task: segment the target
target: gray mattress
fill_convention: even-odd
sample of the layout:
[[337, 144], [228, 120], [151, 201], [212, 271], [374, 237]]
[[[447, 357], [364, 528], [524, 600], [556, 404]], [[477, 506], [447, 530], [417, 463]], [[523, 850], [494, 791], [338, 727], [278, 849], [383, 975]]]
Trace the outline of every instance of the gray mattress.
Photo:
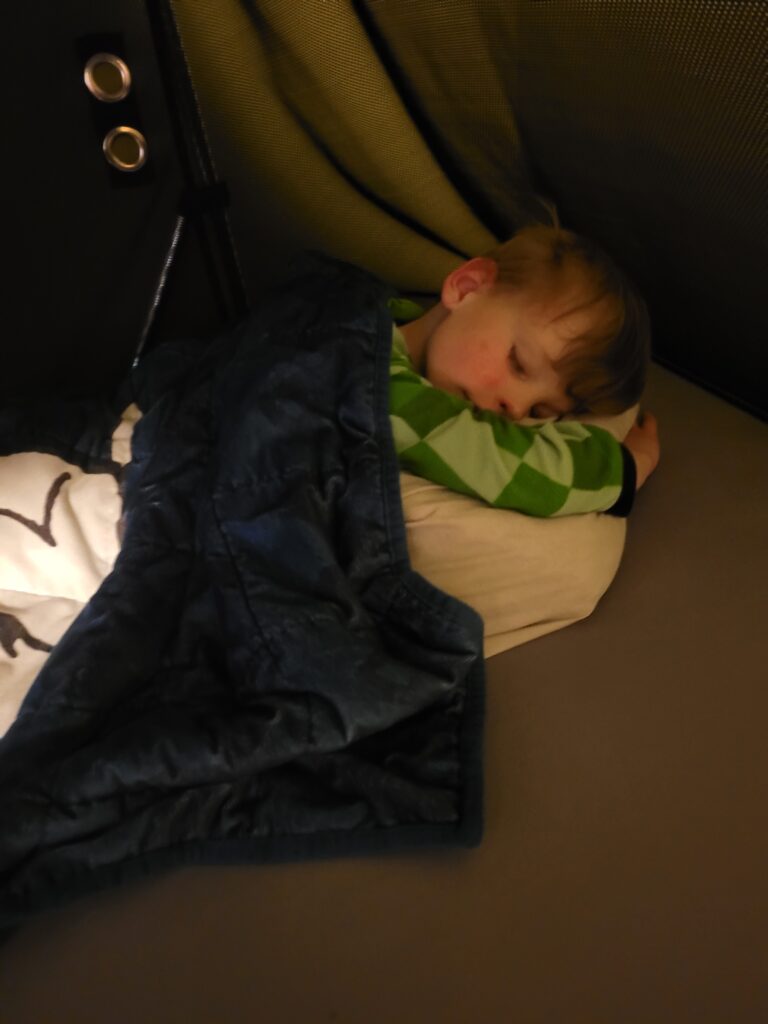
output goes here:
[[398, 1024], [441, 1022], [609, 1024], [751, 1024], [768, 1019], [767, 751], [768, 673], [766, 663], [768, 432], [766, 425], [655, 366], [646, 403], [660, 418], [663, 461], [638, 497], [620, 573], [591, 618], [492, 659], [488, 664], [485, 837], [478, 850], [273, 866], [191, 869], [86, 900], [29, 924], [0, 953], [2, 1024], [141, 1021]]

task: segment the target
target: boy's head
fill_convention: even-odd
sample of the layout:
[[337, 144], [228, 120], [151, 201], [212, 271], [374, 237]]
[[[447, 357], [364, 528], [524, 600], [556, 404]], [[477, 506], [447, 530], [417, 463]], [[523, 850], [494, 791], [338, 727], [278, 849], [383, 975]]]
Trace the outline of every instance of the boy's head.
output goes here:
[[559, 227], [537, 225], [521, 229], [511, 240], [485, 253], [498, 265], [497, 288], [519, 292], [528, 297], [542, 310], [553, 310], [558, 316], [567, 345], [562, 357], [555, 365], [577, 413], [616, 414], [638, 402], [644, 389], [651, 346], [650, 318], [645, 301], [633, 283], [597, 243]]
[[522, 228], [511, 240], [458, 267], [444, 280], [440, 306], [436, 308], [420, 355], [426, 375], [434, 385], [467, 398], [480, 408], [501, 412], [515, 419], [581, 413], [616, 414], [636, 404], [643, 390], [650, 351], [650, 322], [646, 304], [632, 283], [599, 246], [560, 227], [537, 226]]

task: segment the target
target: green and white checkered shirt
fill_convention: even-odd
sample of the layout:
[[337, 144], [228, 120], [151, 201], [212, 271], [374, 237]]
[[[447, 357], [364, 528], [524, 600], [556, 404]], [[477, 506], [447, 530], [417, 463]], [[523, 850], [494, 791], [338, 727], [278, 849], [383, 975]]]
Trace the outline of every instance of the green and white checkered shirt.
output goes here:
[[534, 427], [521, 425], [491, 412], [474, 409], [471, 403], [434, 387], [414, 370], [403, 334], [394, 326], [390, 371], [390, 419], [401, 468], [454, 490], [481, 499], [494, 507], [512, 509], [534, 516], [547, 517], [606, 511], [622, 516], [628, 514], [635, 491], [635, 469], [632, 455], [606, 430], [574, 421], [547, 422]]

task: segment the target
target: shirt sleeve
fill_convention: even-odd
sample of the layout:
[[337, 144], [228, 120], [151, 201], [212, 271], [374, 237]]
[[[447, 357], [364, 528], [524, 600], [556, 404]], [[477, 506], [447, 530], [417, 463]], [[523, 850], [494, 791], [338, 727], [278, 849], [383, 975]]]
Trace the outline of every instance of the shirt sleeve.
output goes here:
[[513, 509], [533, 516], [548, 517], [603, 511], [618, 516], [628, 516], [634, 497], [636, 482], [634, 458], [608, 431], [570, 419], [533, 426], [523, 426], [494, 413], [475, 409], [470, 402], [436, 388], [414, 370], [403, 335], [395, 328], [390, 366], [390, 421], [401, 468], [499, 508]]

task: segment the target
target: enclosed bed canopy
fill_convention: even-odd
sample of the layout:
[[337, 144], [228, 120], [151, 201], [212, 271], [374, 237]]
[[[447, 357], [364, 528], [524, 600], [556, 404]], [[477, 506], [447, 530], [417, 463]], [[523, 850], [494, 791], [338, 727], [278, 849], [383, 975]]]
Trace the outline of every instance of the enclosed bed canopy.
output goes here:
[[[486, 666], [483, 837], [479, 847], [265, 865], [196, 867], [85, 899], [32, 921], [0, 949], [0, 1015], [5, 1023], [135, 1019], [398, 1022], [753, 1023], [768, 1017], [766, 946], [768, 828], [765, 813], [768, 650], [765, 642], [768, 370], [765, 51], [768, 43], [768, 7], [758, 0], [190, 0], [102, 3], [78, 0], [45, 12], [20, 6], [5, 62], [20, 89], [12, 108], [11, 269], [0, 408], [117, 393], [130, 367], [177, 338], [210, 338], [265, 301], [289, 260], [308, 247], [364, 268], [423, 305], [435, 302], [445, 273], [529, 223], [554, 223], [598, 241], [642, 290], [652, 318], [653, 360], [643, 404], [660, 418], [662, 463], [639, 496], [616, 558], [590, 604], [549, 623], [545, 612]], [[125, 97], [107, 101], [83, 77], [93, 55], [102, 55], [101, 85], [132, 80]], [[405, 508], [411, 551], [420, 526]]]
[[768, 363], [763, 295], [766, 260], [764, 49], [766, 12], [762, 3], [649, 0], [641, 3], [485, 2], [466, 0], [292, 5], [274, 3], [177, 3], [179, 24], [215, 152], [239, 204], [238, 239], [250, 294], [257, 294], [278, 255], [308, 241], [365, 264], [401, 288], [433, 294], [458, 259], [478, 254], [527, 222], [552, 218], [541, 197], [554, 201], [563, 225], [599, 241], [635, 280], [652, 308], [655, 361], [758, 414], [768, 414], [764, 381]]

